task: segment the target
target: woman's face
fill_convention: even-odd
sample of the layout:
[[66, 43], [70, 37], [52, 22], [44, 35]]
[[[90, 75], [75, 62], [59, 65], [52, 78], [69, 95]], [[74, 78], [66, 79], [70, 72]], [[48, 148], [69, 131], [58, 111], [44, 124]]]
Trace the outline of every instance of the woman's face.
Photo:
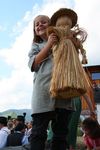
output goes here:
[[72, 20], [67, 16], [61, 16], [61, 17], [57, 19], [56, 26], [64, 26], [69, 25], [71, 29], [72, 25]]
[[40, 36], [42, 38], [46, 38], [46, 30], [49, 25], [49, 21], [50, 22], [48, 17], [46, 16], [41, 15], [41, 16], [36, 17], [34, 23], [34, 27], [36, 35]]

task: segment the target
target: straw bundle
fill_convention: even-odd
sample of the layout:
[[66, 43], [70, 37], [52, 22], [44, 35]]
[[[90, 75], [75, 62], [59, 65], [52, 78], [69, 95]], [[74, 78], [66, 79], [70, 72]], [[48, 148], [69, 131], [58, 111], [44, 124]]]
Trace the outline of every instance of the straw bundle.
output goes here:
[[55, 29], [59, 40], [56, 46], [53, 47], [53, 63], [54, 63], [51, 82], [50, 88], [50, 92], [52, 97], [67, 99], [68, 98], [75, 97], [83, 95], [86, 91], [87, 87], [89, 84], [87, 77], [81, 63], [80, 62], [78, 54], [74, 45], [71, 40], [66, 37], [69, 33], [69, 28], [58, 28], [54, 27], [56, 28], [50, 28], [50, 30], [48, 30], [48, 33], [55, 32]]

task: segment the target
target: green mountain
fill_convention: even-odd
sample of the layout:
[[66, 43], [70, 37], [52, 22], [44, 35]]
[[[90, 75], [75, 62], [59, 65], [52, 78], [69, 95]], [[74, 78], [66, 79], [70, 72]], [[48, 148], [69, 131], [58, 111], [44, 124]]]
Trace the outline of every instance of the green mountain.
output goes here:
[[0, 116], [5, 116], [6, 117], [11, 116], [11, 118], [17, 118], [17, 115], [23, 115], [23, 113], [26, 113], [26, 118], [25, 116], [26, 121], [31, 121], [32, 117], [31, 119], [31, 109], [10, 109], [2, 112], [0, 112]]

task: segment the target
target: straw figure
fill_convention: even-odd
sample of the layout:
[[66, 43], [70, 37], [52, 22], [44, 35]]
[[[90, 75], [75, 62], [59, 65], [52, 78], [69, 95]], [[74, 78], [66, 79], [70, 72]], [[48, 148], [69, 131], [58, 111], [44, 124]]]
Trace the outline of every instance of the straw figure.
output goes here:
[[[79, 28], [77, 24], [77, 15], [73, 10], [65, 8], [61, 8], [61, 9], [54, 13], [52, 17], [51, 18], [51, 25], [47, 30], [47, 34], [48, 36], [52, 33], [56, 34], [58, 41], [52, 48], [53, 58], [53, 70], [50, 88], [50, 92], [52, 97], [55, 97], [59, 99], [61, 98], [66, 99], [83, 95], [85, 92], [86, 94], [87, 89], [89, 86], [89, 82], [86, 74], [83, 68], [82, 64], [87, 64], [86, 52], [83, 47], [82, 43], [86, 40], [87, 36], [87, 34], [84, 30]], [[81, 53], [82, 57], [82, 63], [79, 57], [79, 53]]]

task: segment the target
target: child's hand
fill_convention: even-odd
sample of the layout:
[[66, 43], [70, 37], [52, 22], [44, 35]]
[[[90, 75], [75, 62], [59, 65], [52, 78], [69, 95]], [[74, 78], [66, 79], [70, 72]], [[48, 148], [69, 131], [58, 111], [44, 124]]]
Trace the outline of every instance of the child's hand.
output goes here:
[[48, 45], [52, 46], [51, 47], [55, 44], [56, 44], [58, 40], [56, 35], [54, 34], [56, 33], [51, 33], [48, 38], [48, 42], [47, 40]]

